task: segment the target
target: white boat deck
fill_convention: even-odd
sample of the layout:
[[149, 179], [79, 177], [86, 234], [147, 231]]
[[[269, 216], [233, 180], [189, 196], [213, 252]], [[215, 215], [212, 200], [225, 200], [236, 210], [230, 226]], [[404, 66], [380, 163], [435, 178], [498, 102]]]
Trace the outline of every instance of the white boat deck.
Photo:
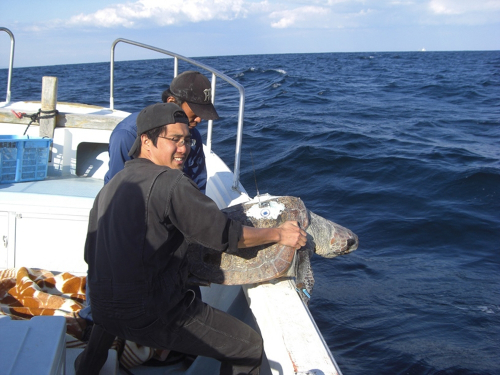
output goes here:
[[54, 196], [60, 199], [64, 199], [64, 197], [91, 198], [93, 200], [99, 191], [103, 186], [103, 180], [94, 178], [80, 177], [72, 175], [62, 177], [48, 176], [45, 180], [39, 181], [33, 181], [8, 184], [0, 184], [0, 193], [22, 193], [23, 195], [30, 194], [39, 194], [49, 197]]

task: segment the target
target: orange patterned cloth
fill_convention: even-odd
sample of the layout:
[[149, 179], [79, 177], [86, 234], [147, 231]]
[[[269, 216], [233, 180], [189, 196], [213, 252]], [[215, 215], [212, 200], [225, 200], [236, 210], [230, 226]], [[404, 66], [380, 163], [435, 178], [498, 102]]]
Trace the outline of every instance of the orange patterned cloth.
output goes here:
[[34, 316], [65, 316], [67, 324], [67, 333], [78, 339], [82, 338], [86, 323], [77, 313], [85, 304], [85, 290], [86, 278], [82, 276], [75, 276], [66, 272], [57, 274], [44, 270], [21, 267], [17, 269], [9, 269], [0, 271], [0, 314], [10, 316], [12, 320], [30, 319]]
[[[28, 320], [35, 316], [65, 316], [67, 325], [66, 348], [85, 348], [85, 343], [81, 341], [85, 332], [86, 324], [85, 319], [79, 317], [78, 312], [85, 304], [85, 298], [86, 276], [76, 276], [66, 272], [56, 273], [41, 269], [20, 267], [13, 269], [0, 270], [0, 315], [7, 315], [13, 320]], [[117, 338], [113, 346], [118, 352], [120, 356], [120, 361], [127, 369], [141, 364], [152, 358], [164, 359], [168, 351], [151, 348]]]

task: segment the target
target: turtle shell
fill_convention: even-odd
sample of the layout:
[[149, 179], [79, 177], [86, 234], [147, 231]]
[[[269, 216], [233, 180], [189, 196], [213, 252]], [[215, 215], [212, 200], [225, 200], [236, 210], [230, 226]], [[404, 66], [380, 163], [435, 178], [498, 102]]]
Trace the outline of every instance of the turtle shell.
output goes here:
[[[191, 244], [187, 255], [190, 266], [190, 271], [196, 278], [216, 284], [233, 285], [249, 284], [266, 281], [286, 274], [292, 263], [295, 253], [295, 249], [282, 245], [276, 244], [240, 249], [234, 254], [223, 253], [209, 249], [197, 244]], [[256, 200], [246, 203], [235, 205], [222, 210], [228, 217], [245, 225], [260, 228], [271, 228], [276, 227], [289, 220], [297, 221], [304, 231], [308, 226], [309, 221], [306, 207], [300, 198], [285, 196], [278, 197], [260, 197], [260, 202]]]

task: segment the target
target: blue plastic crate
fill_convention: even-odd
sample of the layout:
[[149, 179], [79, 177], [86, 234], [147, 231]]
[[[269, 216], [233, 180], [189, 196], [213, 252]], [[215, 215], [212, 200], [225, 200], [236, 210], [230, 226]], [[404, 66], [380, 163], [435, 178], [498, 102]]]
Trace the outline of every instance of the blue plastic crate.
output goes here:
[[48, 138], [8, 135], [0, 135], [0, 183], [8, 183], [41, 180], [46, 179], [47, 173], [49, 150], [52, 140]]

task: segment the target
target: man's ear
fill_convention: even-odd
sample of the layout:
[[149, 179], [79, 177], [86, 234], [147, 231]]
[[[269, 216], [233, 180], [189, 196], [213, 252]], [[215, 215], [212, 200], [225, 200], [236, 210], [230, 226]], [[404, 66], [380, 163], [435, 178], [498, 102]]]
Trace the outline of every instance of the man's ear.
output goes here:
[[147, 148], [148, 150], [151, 145], [152, 144], [150, 140], [147, 136], [146, 134], [142, 134], [141, 137], [141, 148], [145, 149], [146, 150]]
[[174, 98], [171, 96], [168, 97], [166, 102], [168, 103], [173, 102], [171, 103], [176, 103], [175, 98]]

